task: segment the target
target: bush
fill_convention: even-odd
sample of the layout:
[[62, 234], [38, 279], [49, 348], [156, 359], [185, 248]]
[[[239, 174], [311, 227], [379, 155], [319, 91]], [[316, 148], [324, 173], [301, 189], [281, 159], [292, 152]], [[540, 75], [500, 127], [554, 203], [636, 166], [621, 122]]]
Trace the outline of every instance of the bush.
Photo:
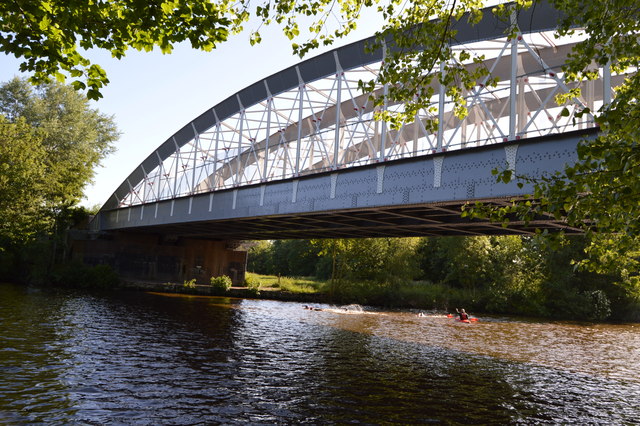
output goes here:
[[183, 284], [184, 289], [185, 288], [192, 289], [196, 288], [196, 279], [191, 279], [193, 280], [185, 280]]
[[601, 321], [609, 318], [611, 314], [610, 302], [605, 293], [601, 290], [596, 290], [587, 294], [590, 300], [592, 309], [588, 316], [592, 320], [596, 320]]
[[250, 290], [259, 289], [262, 285], [262, 283], [259, 276], [257, 274], [248, 272], [245, 275], [245, 284]]
[[245, 284], [250, 292], [248, 293], [257, 298], [260, 294], [260, 288], [262, 283], [258, 275], [253, 273], [247, 272], [245, 275]]
[[56, 266], [52, 272], [51, 277], [51, 282], [56, 285], [84, 288], [99, 288], [104, 289], [117, 287], [120, 283], [120, 279], [115, 271], [108, 265], [103, 265], [89, 266], [76, 262]]
[[110, 265], [102, 264], [91, 267], [89, 272], [90, 280], [94, 287], [101, 288], [111, 288], [116, 287], [120, 285], [120, 278], [113, 268]]
[[214, 291], [224, 293], [228, 291], [232, 287], [232, 282], [231, 278], [225, 275], [215, 277], [211, 277], [211, 286]]

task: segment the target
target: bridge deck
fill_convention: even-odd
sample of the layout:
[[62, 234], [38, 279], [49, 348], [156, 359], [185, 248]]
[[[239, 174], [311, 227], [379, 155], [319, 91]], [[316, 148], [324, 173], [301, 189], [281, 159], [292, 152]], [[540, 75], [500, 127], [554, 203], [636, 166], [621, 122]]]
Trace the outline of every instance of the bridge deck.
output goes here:
[[478, 200], [496, 204], [523, 197], [532, 192], [530, 184], [519, 188], [515, 182], [508, 184], [496, 183], [491, 170], [509, 167], [517, 174], [537, 178], [559, 171], [576, 160], [576, 145], [583, 136], [596, 133], [593, 129], [471, 149], [388, 162], [383, 165], [374, 165], [215, 192], [102, 212], [101, 223], [103, 230], [122, 230], [159, 233], [173, 236], [226, 239], [337, 238], [398, 236], [509, 234], [531, 233], [535, 228], [579, 232], [552, 218], [542, 217], [528, 224], [512, 221], [507, 228], [486, 221], [465, 219], [460, 216], [461, 205]]

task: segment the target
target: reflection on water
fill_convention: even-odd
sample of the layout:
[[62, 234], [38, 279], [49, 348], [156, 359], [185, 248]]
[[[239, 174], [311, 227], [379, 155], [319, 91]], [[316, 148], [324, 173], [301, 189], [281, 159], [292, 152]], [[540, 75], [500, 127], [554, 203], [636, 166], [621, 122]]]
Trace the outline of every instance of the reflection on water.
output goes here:
[[639, 369], [640, 327], [632, 325], [597, 325], [520, 321], [508, 318], [483, 318], [479, 324], [462, 324], [446, 318], [420, 317], [405, 312], [343, 313], [336, 311], [310, 311], [295, 303], [136, 293], [102, 295], [63, 291], [27, 289], [0, 284], [0, 423], [91, 423], [182, 424], [207, 423], [343, 423], [349, 421], [372, 423], [438, 423], [633, 423], [640, 414], [640, 388]]

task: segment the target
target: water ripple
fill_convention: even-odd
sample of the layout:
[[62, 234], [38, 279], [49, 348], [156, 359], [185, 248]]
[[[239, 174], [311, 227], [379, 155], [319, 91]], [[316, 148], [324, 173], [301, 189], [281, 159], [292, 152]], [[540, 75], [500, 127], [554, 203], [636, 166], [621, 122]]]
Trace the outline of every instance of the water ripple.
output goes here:
[[103, 295], [55, 290], [29, 291], [19, 287], [0, 285], [0, 424], [48, 423], [111, 424], [157, 424], [392, 423], [409, 424], [434, 422], [511, 424], [552, 423], [634, 423], [640, 414], [638, 372], [640, 365], [636, 355], [640, 346], [640, 328], [629, 325], [598, 325], [518, 321], [508, 318], [488, 318], [470, 327], [445, 318], [420, 318], [405, 312], [380, 312], [364, 315], [344, 315], [337, 311], [309, 311], [294, 303], [134, 293]]

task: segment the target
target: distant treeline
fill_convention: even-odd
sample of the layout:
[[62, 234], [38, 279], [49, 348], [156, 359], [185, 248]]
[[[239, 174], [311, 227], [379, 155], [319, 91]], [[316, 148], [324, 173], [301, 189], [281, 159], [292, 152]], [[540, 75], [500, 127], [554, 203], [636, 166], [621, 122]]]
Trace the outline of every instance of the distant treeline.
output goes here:
[[248, 270], [255, 273], [288, 276], [309, 276], [328, 280], [334, 300], [392, 306], [401, 306], [425, 309], [452, 309], [458, 305], [477, 312], [512, 314], [582, 320], [640, 320], [640, 294], [636, 276], [630, 276], [628, 270], [610, 274], [594, 273], [576, 265], [585, 258], [584, 248], [592, 242], [583, 236], [561, 237], [554, 240], [532, 236], [479, 236], [475, 237], [452, 237], [261, 241], [250, 250]]

